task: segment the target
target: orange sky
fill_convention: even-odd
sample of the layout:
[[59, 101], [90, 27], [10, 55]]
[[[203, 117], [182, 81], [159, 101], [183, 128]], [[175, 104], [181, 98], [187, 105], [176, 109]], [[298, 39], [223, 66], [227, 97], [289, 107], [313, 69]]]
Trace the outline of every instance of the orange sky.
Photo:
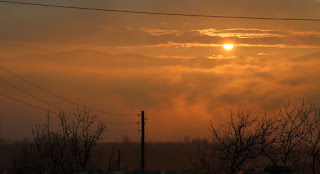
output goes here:
[[[231, 109], [255, 109], [258, 114], [279, 108], [289, 98], [298, 99], [305, 98], [320, 105], [320, 75], [320, 22], [300, 22], [195, 18], [189, 17], [155, 16], [96, 12], [4, 4], [0, 4], [0, 64], [5, 67], [40, 86], [79, 103], [98, 109], [118, 113], [137, 114], [144, 109], [148, 118], [147, 129], [147, 141], [181, 141], [185, 137], [208, 136], [208, 128], [210, 119], [218, 126], [226, 121]], [[200, 14], [216, 15], [301, 18], [320, 18], [320, 3], [313, 0], [245, 0], [241, 1], [205, 0], [200, 2], [195, 0], [135, 0], [99, 1], [71, 0], [67, 2], [60, 0], [33, 0], [27, 2], [37, 2], [53, 4], [115, 9]], [[32, 127], [45, 119], [46, 114], [0, 96], [0, 118], [2, 122], [2, 135], [7, 138], [18, 139], [30, 136]], [[35, 95], [64, 108], [75, 109], [75, 107], [27, 85], [4, 71], [0, 71], [1, 78]], [[138, 141], [137, 125], [109, 126], [104, 138], [108, 141], [121, 140], [121, 136], [130, 136], [132, 140]], [[9, 95], [45, 108], [54, 109], [47, 105], [35, 100], [3, 83], [0, 83], [0, 91]], [[99, 115], [106, 120], [113, 122], [137, 122], [139, 117], [125, 117], [115, 118], [104, 115]], [[227, 51], [221, 46], [226, 43], [234, 43], [234, 49]]]

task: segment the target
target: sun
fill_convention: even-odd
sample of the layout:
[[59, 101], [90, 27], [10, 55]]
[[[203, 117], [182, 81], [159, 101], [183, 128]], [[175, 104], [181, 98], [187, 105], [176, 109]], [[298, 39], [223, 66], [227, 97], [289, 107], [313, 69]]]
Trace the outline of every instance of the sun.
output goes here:
[[225, 44], [223, 45], [224, 49], [229, 50], [233, 49], [234, 45], [232, 44]]

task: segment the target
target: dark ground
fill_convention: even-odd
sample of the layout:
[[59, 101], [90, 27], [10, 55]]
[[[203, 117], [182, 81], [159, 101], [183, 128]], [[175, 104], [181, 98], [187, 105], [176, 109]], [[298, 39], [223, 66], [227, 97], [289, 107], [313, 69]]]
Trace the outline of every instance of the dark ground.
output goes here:
[[[189, 158], [192, 151], [192, 143], [147, 143], [145, 147], [146, 148], [145, 159], [145, 165], [146, 171], [159, 171], [163, 170], [170, 171], [187, 171], [190, 167], [190, 162]], [[127, 170], [132, 171], [139, 170], [140, 166], [140, 143], [117, 143], [118, 147], [120, 147], [120, 151], [121, 157], [120, 162], [121, 170]], [[15, 155], [17, 156], [23, 147], [23, 144], [0, 144], [0, 170], [6, 168], [12, 168], [12, 163], [10, 162], [14, 159]], [[113, 144], [109, 143], [99, 144], [99, 146], [103, 148], [103, 152], [97, 164], [97, 167], [105, 171], [108, 167], [111, 155]], [[114, 158], [118, 158], [118, 149], [115, 152]]]

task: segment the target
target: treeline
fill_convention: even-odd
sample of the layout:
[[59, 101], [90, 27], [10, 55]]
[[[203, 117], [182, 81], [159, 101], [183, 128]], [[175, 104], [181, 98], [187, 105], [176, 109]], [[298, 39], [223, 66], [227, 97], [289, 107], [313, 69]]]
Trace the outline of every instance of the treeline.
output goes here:
[[191, 161], [193, 165], [192, 170], [197, 171], [201, 171], [207, 173], [228, 173], [232, 174], [240, 172], [249, 173], [257, 173], [267, 166], [282, 166], [292, 168], [292, 173], [320, 173], [320, 108], [310, 103], [306, 104], [304, 101], [298, 106], [293, 106], [288, 103], [278, 111], [274, 111], [271, 115], [267, 114], [263, 116], [257, 116], [251, 111], [247, 112], [239, 111], [235, 113], [231, 113], [230, 121], [218, 128], [211, 123], [209, 129], [212, 136], [212, 141], [208, 142], [207, 140], [194, 142], [194, 152], [191, 157]]
[[[210, 122], [209, 130], [212, 136], [207, 140], [191, 140], [187, 137], [181, 145], [185, 144], [185, 154], [189, 154], [191, 165], [187, 164], [187, 168], [180, 170], [186, 170], [205, 173], [225, 173], [234, 174], [239, 172], [248, 173], [260, 173], [267, 166], [280, 166], [291, 167], [294, 173], [302, 172], [315, 174], [320, 172], [320, 108], [310, 103], [303, 102], [299, 105], [290, 105], [290, 102], [280, 109], [269, 114], [257, 115], [251, 111], [247, 112], [241, 111], [231, 113], [229, 121], [221, 126], [217, 128]], [[125, 168], [120, 167], [120, 150], [118, 155], [118, 147], [113, 146], [111, 150], [111, 154], [104, 163], [104, 168], [98, 165], [102, 154], [102, 146], [99, 145], [99, 141], [106, 129], [105, 124], [96, 116], [85, 110], [79, 111], [72, 113], [60, 112], [58, 116], [59, 126], [55, 126], [51, 123], [52, 119], [48, 112], [48, 118], [46, 123], [38, 126], [33, 129], [31, 142], [26, 143], [25, 147], [20, 153], [16, 155], [13, 164], [16, 172], [21, 173], [76, 173], [93, 169], [112, 170], [120, 170]], [[139, 155], [135, 154], [134, 160], [140, 161]], [[130, 145], [129, 140], [125, 143]], [[158, 164], [161, 166], [161, 159]]]

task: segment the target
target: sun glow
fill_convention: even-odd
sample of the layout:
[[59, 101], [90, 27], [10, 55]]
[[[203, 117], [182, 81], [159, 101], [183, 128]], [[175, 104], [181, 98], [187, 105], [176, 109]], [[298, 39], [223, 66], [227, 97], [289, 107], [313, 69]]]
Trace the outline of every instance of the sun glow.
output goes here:
[[229, 50], [233, 49], [234, 45], [232, 44], [225, 44], [223, 45], [224, 49]]

